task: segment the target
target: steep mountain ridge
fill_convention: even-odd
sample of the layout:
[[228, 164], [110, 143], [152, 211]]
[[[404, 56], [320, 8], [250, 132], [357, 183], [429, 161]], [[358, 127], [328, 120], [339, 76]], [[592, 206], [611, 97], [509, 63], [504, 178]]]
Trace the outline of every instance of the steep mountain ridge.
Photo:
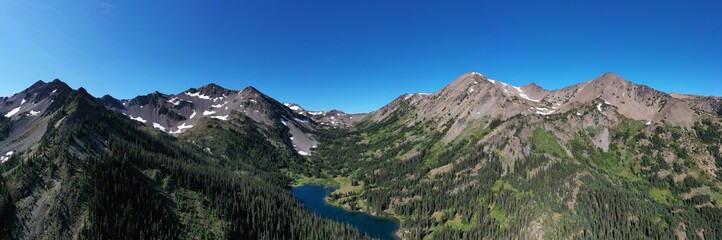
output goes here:
[[658, 121], [667, 121], [674, 124], [683, 125], [688, 125], [692, 123], [696, 114], [694, 110], [687, 104], [672, 97], [668, 94], [656, 90], [644, 85], [638, 85], [628, 81], [613, 73], [605, 73], [595, 79], [551, 92], [547, 97], [547, 101], [561, 104], [561, 109], [572, 103], [586, 103], [598, 100], [602, 100], [608, 105], [613, 105], [622, 114], [635, 120]]
[[[548, 115], [570, 111], [581, 105], [594, 104], [601, 111], [604, 106], [613, 106], [616, 112], [633, 119], [654, 122], [662, 121], [677, 125], [690, 126], [699, 116], [698, 108], [705, 112], [712, 112], [721, 108], [712, 101], [702, 100], [695, 102], [690, 98], [686, 101], [675, 98], [670, 95], [643, 85], [638, 85], [628, 81], [613, 73], [606, 73], [594, 79], [564, 88], [549, 91], [533, 83], [518, 87], [497, 80], [489, 79], [481, 73], [471, 72], [462, 75], [440, 90], [426, 97], [408, 102], [409, 110], [422, 117], [409, 119], [408, 124], [412, 125], [419, 121], [434, 119], [440, 127], [450, 121], [454, 122], [445, 139], [450, 140], [457, 136], [473, 121], [484, 118], [494, 118], [507, 119], [516, 115]], [[373, 113], [375, 121], [381, 121], [398, 109], [401, 101], [408, 100], [402, 96]], [[700, 107], [693, 107], [689, 104], [693, 104]]]
[[[0, 152], [13, 152], [0, 157], [0, 202], [0, 233], [21, 238], [40, 238], [51, 236], [66, 238], [116, 236], [162, 238], [237, 238], [296, 239], [361, 238], [355, 231], [317, 218], [300, 207], [281, 186], [314, 183], [331, 185], [339, 189], [328, 197], [330, 202], [346, 208], [399, 218], [402, 228], [397, 234], [405, 239], [503, 239], [516, 238], [671, 239], [677, 237], [718, 239], [722, 215], [722, 123], [719, 98], [665, 93], [630, 82], [610, 73], [566, 88], [548, 91], [533, 83], [518, 87], [473, 72], [464, 74], [434, 94], [404, 94], [382, 108], [367, 115], [308, 111], [296, 104], [283, 104], [251, 87], [236, 92], [211, 84], [172, 95], [155, 92], [124, 101], [108, 96], [96, 99], [83, 90], [64, 89], [60, 81], [40, 82], [13, 97], [0, 99], [0, 135]], [[139, 211], [119, 211], [131, 208]]]
[[354, 123], [360, 121], [367, 115], [364, 113], [348, 114], [344, 112], [339, 110], [333, 109], [329, 111], [309, 111], [305, 109], [299, 105], [294, 103], [284, 103], [285, 106], [299, 114], [303, 115], [313, 120], [317, 123], [324, 125], [335, 127], [349, 127]]
[[700, 96], [687, 94], [671, 93], [670, 96], [688, 103], [691, 106], [695, 109], [699, 111], [715, 114], [722, 116], [722, 97], [706, 96]]
[[67, 99], [72, 90], [68, 85], [57, 79], [47, 83], [39, 81], [26, 89], [10, 97], [0, 98], [0, 112], [8, 121], [5, 126], [6, 130], [5, 134], [0, 134], [0, 152], [3, 156], [0, 160], [6, 160], [14, 154], [27, 150], [32, 144], [36, 142], [44, 135], [50, 121], [54, 117], [56, 113], [67, 101]]
[[[280, 174], [256, 169], [264, 163], [253, 162], [249, 165], [229, 164], [215, 155], [207, 154], [194, 144], [185, 142], [107, 109], [102, 102], [81, 88], [77, 90], [67, 89], [64, 95], [40, 100], [60, 104], [52, 112], [48, 112], [47, 129], [30, 147], [0, 164], [0, 223], [0, 233], [3, 239], [104, 239], [108, 238], [153, 239], [291, 239], [295, 238], [322, 239], [337, 237], [352, 239], [364, 238], [358, 232], [348, 227], [318, 218], [303, 209], [283, 187], [289, 182], [279, 177], [266, 178], [266, 174]], [[237, 143], [248, 153], [261, 151], [266, 156], [274, 149], [255, 149], [260, 146], [253, 142], [265, 140], [257, 134]], [[26, 116], [12, 117], [11, 124], [25, 120]], [[161, 99], [161, 95], [153, 94], [148, 99]], [[209, 118], [203, 120], [219, 123], [223, 121]]]
[[210, 84], [197, 88], [192, 88], [179, 94], [173, 95], [164, 94], [157, 92], [127, 100], [118, 100], [111, 97], [101, 98], [106, 107], [122, 113], [132, 119], [171, 134], [180, 134], [194, 127], [204, 118], [212, 118], [227, 121], [232, 114], [240, 114], [266, 126], [281, 125], [286, 126], [291, 134], [290, 138], [299, 154], [306, 155], [312, 153], [312, 148], [317, 145], [310, 130], [317, 128], [317, 124], [307, 117], [294, 111], [272, 98], [251, 87], [239, 91], [229, 90], [215, 84]]
[[[549, 91], [532, 84], [517, 87], [473, 73], [467, 73], [434, 94], [416, 99], [399, 97], [350, 129], [321, 140], [317, 155], [310, 158], [312, 162], [331, 165], [319, 176], [347, 190], [328, 197], [335, 205], [403, 219], [399, 235], [407, 239], [682, 239], [690, 238], [719, 239], [722, 212], [722, 120], [718, 114], [701, 108], [714, 109], [714, 103], [704, 103], [702, 98], [686, 101], [671, 99], [670, 95], [647, 87], [634, 84], [610, 73], [570, 87]], [[342, 182], [337, 176], [347, 176]]]

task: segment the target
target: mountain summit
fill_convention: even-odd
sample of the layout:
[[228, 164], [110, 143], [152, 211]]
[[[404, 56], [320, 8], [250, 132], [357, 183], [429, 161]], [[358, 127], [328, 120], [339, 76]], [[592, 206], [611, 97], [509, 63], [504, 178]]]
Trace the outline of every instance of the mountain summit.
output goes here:
[[711, 239], [721, 236], [722, 212], [722, 98], [665, 93], [609, 73], [562, 89], [547, 90], [533, 83], [518, 87], [475, 72], [465, 73], [435, 93], [404, 94], [370, 114], [347, 114], [338, 110], [312, 111], [292, 103], [282, 103], [252, 87], [232, 91], [212, 83], [176, 94], [154, 92], [123, 101], [108, 95], [96, 99], [81, 88], [74, 90], [58, 80], [47, 83], [41, 81], [15, 95], [0, 100], [0, 235], [12, 238], [104, 238], [108, 236], [160, 239], [196, 238], [267, 239], [357, 239], [365, 237], [351, 227], [314, 216], [289, 194], [288, 185], [321, 184], [338, 188], [324, 199], [343, 208], [396, 218], [401, 223], [396, 235], [404, 239], [577, 239], [662, 239], [692, 237]]
[[[533, 83], [521, 87], [517, 87], [498, 80], [489, 79], [483, 74], [472, 72], [461, 76], [437, 92], [424, 99], [408, 103], [413, 106], [413, 111], [424, 119], [436, 119], [440, 125], [453, 120], [453, 126], [448, 139], [455, 137], [474, 119], [499, 117], [505, 119], [518, 115], [538, 115], [543, 116], [578, 112], [580, 107], [591, 104], [601, 110], [611, 107], [621, 114], [632, 119], [653, 122], [665, 121], [672, 124], [689, 126], [699, 114], [699, 110], [709, 113], [714, 113], [716, 107], [694, 107], [687, 101], [675, 98], [670, 95], [643, 85], [634, 84], [613, 73], [606, 73], [594, 79], [564, 88], [550, 91], [544, 89]], [[376, 112], [376, 120], [383, 120], [399, 103], [395, 101]], [[418, 119], [409, 119], [409, 123], [416, 122]], [[398, 101], [405, 100], [401, 97]]]

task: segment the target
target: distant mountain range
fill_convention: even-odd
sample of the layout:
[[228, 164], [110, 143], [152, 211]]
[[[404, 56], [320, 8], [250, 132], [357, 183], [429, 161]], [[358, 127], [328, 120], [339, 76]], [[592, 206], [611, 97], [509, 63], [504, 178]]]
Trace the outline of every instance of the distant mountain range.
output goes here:
[[[295, 103], [282, 103], [252, 87], [231, 91], [213, 83], [176, 94], [155, 92], [130, 99], [117, 99], [108, 95], [96, 99], [81, 88], [75, 91], [59, 80], [37, 83], [10, 97], [0, 98], [0, 151], [2, 228], [0, 234], [17, 238], [91, 238], [105, 236], [137, 236], [163, 238], [311, 238], [362, 237], [355, 230], [310, 216], [282, 188], [292, 184], [319, 183], [341, 188], [328, 200], [343, 207], [402, 219], [401, 239], [554, 238], [719, 238], [722, 224], [722, 129], [722, 98], [662, 92], [647, 86], [634, 84], [611, 72], [562, 89], [546, 90], [533, 83], [518, 87], [470, 71], [435, 93], [404, 94], [372, 113], [348, 114], [338, 110], [310, 111]], [[131, 213], [100, 210], [99, 204], [153, 209], [149, 220], [176, 233], [127, 225], [139, 217]], [[134, 185], [146, 197], [164, 199], [152, 203], [130, 198], [112, 190]], [[247, 196], [222, 195], [240, 189], [239, 182], [263, 185], [257, 188], [245, 186]], [[261, 193], [263, 201], [278, 199], [276, 203], [258, 204], [252, 195]], [[93, 175], [97, 169], [110, 169], [111, 175]], [[185, 179], [214, 179], [206, 184]], [[229, 199], [246, 202], [240, 205], [226, 204]], [[242, 218], [252, 215], [265, 220], [254, 221]], [[276, 211], [293, 212], [292, 219]], [[215, 179], [216, 174], [237, 180]], [[273, 222], [281, 224], [274, 230]]]

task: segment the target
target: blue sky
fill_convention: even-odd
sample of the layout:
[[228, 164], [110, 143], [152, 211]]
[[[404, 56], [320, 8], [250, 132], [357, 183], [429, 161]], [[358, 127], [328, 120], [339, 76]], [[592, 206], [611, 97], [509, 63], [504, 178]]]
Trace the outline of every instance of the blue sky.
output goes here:
[[75, 88], [83, 86], [96, 96], [109, 94], [122, 99], [156, 91], [176, 93], [213, 82], [234, 90], [251, 85], [282, 102], [297, 102], [308, 109], [323, 110], [335, 108], [350, 112], [373, 111], [406, 92], [434, 92], [465, 72], [476, 71], [495, 79], [518, 85], [534, 82], [550, 90], [591, 79], [605, 72], [614, 72], [633, 82], [649, 85], [660, 90], [722, 96], [722, 8], [720, 1], [341, 1], [334, 0], [244, 1], [156, 1], [2, 0], [0, 8], [0, 96], [7, 96], [20, 91], [40, 79], [48, 81], [58, 77]]

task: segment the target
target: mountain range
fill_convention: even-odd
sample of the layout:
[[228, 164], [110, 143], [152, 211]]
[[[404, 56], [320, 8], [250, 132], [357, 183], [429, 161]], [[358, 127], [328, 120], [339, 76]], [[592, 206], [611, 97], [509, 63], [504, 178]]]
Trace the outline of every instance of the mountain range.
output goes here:
[[312, 112], [295, 103], [282, 103], [252, 87], [231, 91], [213, 83], [176, 94], [153, 93], [122, 100], [108, 95], [96, 98], [82, 88], [75, 90], [59, 80], [37, 83], [10, 97], [0, 98], [0, 222], [0, 235], [20, 239], [55, 238], [142, 238], [345, 239], [366, 238], [357, 229], [312, 215], [288, 194], [288, 185], [321, 184], [338, 188], [326, 200], [343, 208], [396, 218], [402, 223], [397, 235], [404, 239], [519, 239], [591, 238], [596, 239], [719, 239], [722, 233], [722, 98], [662, 92], [610, 73], [564, 88], [549, 91], [533, 83], [517, 87], [472, 71], [462, 75], [435, 93], [404, 94], [372, 113], [348, 114], [338, 110]]

